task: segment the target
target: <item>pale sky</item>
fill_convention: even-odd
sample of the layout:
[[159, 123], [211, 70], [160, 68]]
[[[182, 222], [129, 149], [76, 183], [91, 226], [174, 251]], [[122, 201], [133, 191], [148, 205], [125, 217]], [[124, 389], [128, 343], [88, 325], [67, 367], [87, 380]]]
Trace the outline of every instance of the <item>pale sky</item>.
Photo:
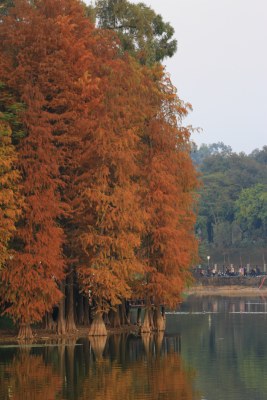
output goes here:
[[[202, 128], [202, 132], [193, 134], [192, 139], [198, 144], [222, 141], [232, 147], [234, 151], [250, 153], [254, 149], [267, 145], [267, 0], [143, 0], [142, 2], [150, 6], [175, 28], [175, 37], [178, 42], [178, 50], [175, 56], [163, 62], [171, 76], [173, 83], [177, 88], [179, 97], [193, 105], [193, 111], [185, 121], [185, 125], [191, 125]], [[131, 0], [136, 4], [140, 0]]]

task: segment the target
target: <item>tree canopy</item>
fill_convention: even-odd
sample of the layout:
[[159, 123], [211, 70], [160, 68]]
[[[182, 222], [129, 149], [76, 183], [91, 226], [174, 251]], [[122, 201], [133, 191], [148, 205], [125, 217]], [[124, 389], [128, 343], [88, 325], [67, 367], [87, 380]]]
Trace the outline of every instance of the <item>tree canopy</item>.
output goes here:
[[[20, 338], [31, 337], [31, 323], [47, 320], [56, 307], [59, 316], [73, 322], [66, 324], [66, 329], [75, 330], [74, 311], [77, 302], [89, 319], [89, 303], [97, 314], [95, 325], [101, 324], [102, 315], [116, 309], [132, 296], [143, 295], [149, 307], [152, 296], [156, 306], [163, 304], [175, 307], [180, 298], [181, 291], [190, 279], [189, 268], [196, 254], [196, 241], [194, 236], [196, 172], [190, 157], [189, 131], [181, 125], [188, 106], [179, 98], [162, 66], [158, 62], [170, 52], [159, 53], [174, 32], [151, 9], [141, 4], [135, 6], [125, 1], [107, 3], [109, 7], [121, 6], [123, 11], [108, 8], [107, 21], [111, 21], [115, 11], [119, 25], [132, 23], [136, 28], [126, 27], [122, 36], [109, 26], [104, 26], [104, 15], [99, 20], [100, 28], [96, 28], [86, 13], [83, 3], [76, 0], [16, 0], [0, 23], [0, 73], [9, 103], [1, 105], [0, 123], [0, 194], [1, 204], [0, 223], [5, 235], [1, 243], [0, 298], [4, 312], [10, 315], [20, 326]], [[130, 51], [120, 46], [128, 38]], [[68, 308], [64, 308], [66, 295]]]
[[127, 0], [97, 0], [96, 5], [96, 15], [98, 27], [112, 30], [116, 32], [121, 42], [122, 49], [137, 58], [141, 64], [152, 65], [163, 60], [164, 58], [173, 56], [177, 49], [177, 41], [173, 37], [174, 33], [174, 29], [168, 22], [164, 22], [162, 17], [149, 7], [142, 3], [134, 4]]
[[252, 245], [261, 245], [265, 243], [267, 238], [266, 225], [266, 221], [264, 215], [266, 207], [265, 199], [267, 183], [267, 172], [265, 159], [266, 151], [266, 145], [262, 150], [256, 149], [249, 155], [242, 153], [238, 154], [232, 151], [230, 147], [221, 143], [209, 145], [203, 145], [193, 150], [192, 157], [200, 172], [203, 185], [200, 191], [199, 214], [196, 229], [202, 244], [217, 247], [218, 251], [237, 246], [246, 247]]

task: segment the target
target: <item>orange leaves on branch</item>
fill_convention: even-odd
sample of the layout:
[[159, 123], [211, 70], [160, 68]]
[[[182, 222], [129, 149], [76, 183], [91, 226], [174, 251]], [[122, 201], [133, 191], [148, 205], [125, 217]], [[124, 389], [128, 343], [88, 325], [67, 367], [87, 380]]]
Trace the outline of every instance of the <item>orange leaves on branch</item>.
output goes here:
[[88, 40], [85, 36], [92, 31], [92, 26], [83, 16], [83, 10], [75, 0], [57, 1], [46, 0], [32, 5], [26, 1], [18, 0], [7, 18], [2, 23], [0, 29], [0, 37], [5, 38], [0, 45], [0, 70], [6, 86], [13, 96], [25, 103], [25, 113], [20, 117], [27, 136], [18, 144], [18, 164], [22, 174], [22, 191], [25, 201], [22, 218], [18, 226], [15, 239], [17, 253], [11, 265], [2, 276], [5, 289], [5, 299], [11, 303], [9, 311], [15, 319], [20, 319], [24, 324], [42, 319], [45, 311], [49, 310], [60, 300], [61, 294], [56, 284], [64, 277], [65, 260], [63, 254], [63, 244], [65, 240], [65, 234], [61, 225], [61, 219], [66, 216], [66, 212], [70, 207], [62, 196], [63, 189], [66, 185], [64, 178], [70, 170], [65, 165], [72, 155], [70, 147], [77, 139], [77, 127], [84, 127], [79, 116], [86, 112], [84, 103], [80, 109], [78, 105], [83, 96], [88, 96], [81, 81], [90, 63], [90, 52], [86, 51]]
[[102, 101], [92, 111], [92, 118], [96, 120], [95, 126], [84, 139], [83, 146], [80, 151], [80, 174], [76, 180], [77, 190], [80, 194], [79, 200], [75, 202], [75, 214], [80, 219], [76, 221], [80, 242], [78, 251], [82, 264], [89, 267], [78, 268], [81, 284], [85, 292], [89, 289], [87, 275], [91, 277], [94, 270], [96, 276], [100, 275], [104, 284], [97, 286], [97, 297], [104, 299], [111, 299], [111, 304], [117, 304], [119, 299], [129, 295], [129, 284], [135, 274], [142, 271], [142, 264], [137, 256], [137, 250], [140, 245], [140, 239], [145, 217], [139, 203], [140, 190], [137, 176], [139, 172], [137, 160], [139, 133], [143, 126], [144, 105], [141, 100], [142, 86], [144, 78], [141, 71], [141, 67], [134, 61], [128, 58], [120, 59], [112, 59], [107, 52], [103, 63], [97, 72], [102, 78], [99, 85], [99, 91]]
[[9, 243], [15, 231], [15, 224], [21, 212], [21, 203], [18, 191], [19, 173], [15, 166], [17, 161], [17, 155], [11, 139], [12, 132], [10, 126], [5, 120], [5, 114], [0, 111], [0, 270], [2, 269], [6, 261], [11, 255], [9, 247]]
[[[0, 151], [4, 151], [0, 164], [0, 185], [6, 186], [4, 197], [5, 218], [0, 213], [0, 226], [5, 222], [5, 238], [0, 244], [6, 249], [12, 235], [16, 255], [2, 275], [3, 297], [11, 305], [8, 311], [15, 318], [27, 324], [38, 320], [59, 301], [61, 294], [58, 288], [59, 281], [64, 278], [66, 267], [77, 270], [80, 288], [86, 295], [90, 289], [103, 310], [116, 305], [134, 289], [143, 296], [151, 296], [173, 307], [186, 283], [190, 280], [189, 267], [196, 250], [196, 243], [193, 232], [194, 219], [194, 190], [197, 184], [196, 175], [190, 158], [189, 131], [180, 124], [189, 109], [177, 96], [168, 76], [159, 65], [152, 67], [141, 66], [136, 60], [119, 52], [118, 39], [114, 33], [96, 29], [84, 15], [83, 6], [76, 0], [45, 0], [33, 2], [18, 0], [0, 25], [0, 73], [6, 87], [15, 100], [24, 103], [25, 109], [20, 114], [20, 122], [25, 131], [25, 137], [16, 142], [16, 156], [9, 135], [0, 137]], [[26, 200], [14, 235], [15, 223], [19, 213], [11, 197], [17, 192], [14, 188], [18, 175], [12, 166], [15, 159], [21, 174], [21, 194]], [[2, 123], [0, 129], [8, 130]]]
[[158, 111], [151, 117], [143, 134], [141, 160], [141, 167], [144, 189], [142, 199], [142, 207], [146, 209], [148, 216], [148, 221], [144, 231], [140, 255], [146, 264], [147, 272], [143, 278], [143, 284], [140, 288], [145, 298], [153, 298], [158, 304], [163, 303], [174, 308], [179, 299], [184, 286], [190, 282], [190, 274], [189, 269], [196, 255], [197, 245], [194, 235], [195, 216], [193, 211], [194, 207], [194, 197], [193, 192], [197, 185], [197, 177], [189, 155], [189, 132], [181, 126], [181, 122], [187, 111], [186, 107], [176, 95], [175, 91], [168, 78], [156, 70], [156, 80], [154, 84], [158, 89], [151, 91], [151, 109]]

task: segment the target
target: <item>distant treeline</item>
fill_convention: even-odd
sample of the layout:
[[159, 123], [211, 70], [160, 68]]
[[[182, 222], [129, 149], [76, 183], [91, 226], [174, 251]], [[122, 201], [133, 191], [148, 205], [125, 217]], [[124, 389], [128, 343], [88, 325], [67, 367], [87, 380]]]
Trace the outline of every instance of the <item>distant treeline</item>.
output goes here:
[[236, 154], [230, 147], [221, 142], [208, 145], [204, 144], [199, 147], [192, 145], [192, 157], [200, 173], [203, 184], [199, 192], [200, 196], [199, 203], [199, 213], [196, 228], [197, 235], [200, 241], [200, 255], [205, 259], [208, 249], [223, 253], [230, 248], [247, 248], [252, 246], [255, 248], [264, 247], [267, 241], [267, 145], [260, 149], [256, 149], [249, 155], [242, 153]]

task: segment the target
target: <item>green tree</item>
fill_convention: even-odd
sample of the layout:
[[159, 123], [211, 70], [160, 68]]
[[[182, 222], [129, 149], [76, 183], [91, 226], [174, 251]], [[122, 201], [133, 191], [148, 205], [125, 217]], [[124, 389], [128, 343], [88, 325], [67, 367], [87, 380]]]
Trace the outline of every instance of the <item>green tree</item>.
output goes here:
[[250, 156], [256, 160], [258, 162], [262, 164], [267, 164], [267, 146], [263, 146], [263, 148], [261, 149], [256, 149], [252, 152]]
[[267, 222], [267, 186], [262, 184], [256, 184], [250, 188], [242, 190], [238, 199], [235, 204], [236, 206], [236, 217], [244, 231], [249, 231], [253, 236], [252, 231], [256, 231], [259, 235], [266, 234]]
[[[242, 190], [247, 189], [259, 183], [266, 185], [267, 183], [266, 165], [257, 161], [256, 157], [248, 156], [243, 153], [238, 154], [230, 152], [227, 146], [220, 146], [216, 150], [216, 146], [212, 149], [207, 146], [202, 146], [206, 153], [199, 166], [199, 169], [202, 176], [203, 185], [200, 191], [199, 214], [197, 225], [197, 229], [201, 229], [201, 239], [207, 238], [209, 243], [212, 243], [219, 247], [231, 246], [237, 239], [240, 240], [240, 234], [236, 235], [238, 222], [236, 220], [235, 211], [236, 207], [235, 203], [239, 197]], [[206, 220], [206, 232], [204, 228], [205, 223]]]
[[173, 27], [168, 23], [164, 22], [161, 15], [157, 14], [149, 7], [143, 3], [133, 4], [126, 0], [98, 0], [96, 3], [96, 15], [99, 27], [117, 32], [123, 51], [126, 51], [138, 59], [141, 64], [151, 65], [162, 60], [167, 57], [172, 57], [176, 51], [177, 47], [177, 41], [173, 39], [174, 31]]
[[13, 0], [0, 0], [0, 16], [4, 16], [8, 14], [8, 12], [9, 8], [13, 6]]
[[231, 147], [226, 145], [222, 142], [217, 142], [219, 143], [207, 144], [203, 144], [198, 148], [196, 144], [192, 142], [192, 148], [191, 155], [192, 159], [195, 164], [200, 165], [204, 162], [205, 159], [214, 155], [218, 155], [220, 154], [224, 156], [229, 155], [233, 152], [232, 151]]

